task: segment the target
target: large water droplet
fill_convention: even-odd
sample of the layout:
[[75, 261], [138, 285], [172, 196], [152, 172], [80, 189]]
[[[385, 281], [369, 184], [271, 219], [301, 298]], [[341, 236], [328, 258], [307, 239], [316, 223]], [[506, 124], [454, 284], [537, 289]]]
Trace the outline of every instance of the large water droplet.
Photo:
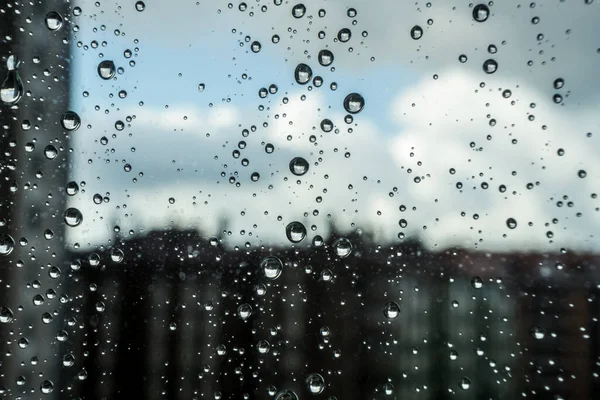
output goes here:
[[253, 43], [252, 41], [251, 48], [252, 52], [256, 53], [260, 52], [261, 48], [262, 47], [260, 42], [256, 41], [254, 41]]
[[14, 317], [12, 310], [8, 307], [0, 306], [0, 323], [11, 323]]
[[114, 62], [111, 60], [104, 60], [99, 63], [98, 68], [98, 72], [99, 76], [103, 79], [108, 80], [114, 77], [116, 69], [115, 66]]
[[241, 319], [245, 321], [246, 320], [251, 316], [252, 312], [252, 308], [250, 304], [244, 303], [239, 306], [237, 311], [238, 315]]
[[350, 241], [348, 239], [344, 238], [339, 238], [333, 243], [333, 247], [335, 252], [338, 257], [343, 258], [347, 257], [351, 254], [352, 250], [352, 245]]
[[44, 152], [45, 157], [50, 160], [54, 159], [58, 155], [58, 151], [55, 146], [51, 145], [49, 145], [45, 147]]
[[295, 79], [297, 83], [302, 85], [306, 84], [311, 80], [312, 76], [313, 73], [311, 68], [307, 65], [303, 63], [299, 63], [295, 70]]
[[288, 224], [286, 228], [286, 235], [289, 241], [293, 243], [298, 243], [302, 241], [306, 236], [306, 229], [304, 225], [299, 222], [295, 221]]
[[472, 278], [471, 283], [472, 287], [476, 289], [481, 289], [483, 286], [483, 282], [482, 278], [475, 276], [477, 277]]
[[137, 11], [141, 12], [145, 10], [145, 3], [142, 1], [138, 1], [135, 3], [135, 7]]
[[473, 18], [478, 22], [483, 22], [487, 20], [489, 16], [489, 9], [487, 5], [483, 4], [479, 4], [474, 7], [473, 12]]
[[340, 42], [347, 42], [349, 41], [351, 37], [351, 33], [350, 29], [346, 28], [342, 28], [338, 33], [337, 37]]
[[344, 100], [343, 104], [345, 109], [348, 113], [355, 114], [361, 112], [364, 106], [365, 102], [363, 96], [357, 93], [349, 93]]
[[0, 255], [4, 256], [9, 254], [13, 251], [15, 243], [13, 238], [10, 235], [6, 234], [0, 234]]
[[83, 220], [83, 217], [81, 212], [76, 208], [69, 208], [65, 211], [64, 216], [64, 220], [67, 225], [71, 227], [75, 227], [79, 225], [80, 225]]
[[304, 4], [300, 3], [293, 6], [292, 11], [292, 16], [296, 18], [301, 18], [305, 15], [306, 11], [306, 8]]
[[517, 226], [517, 221], [513, 218], [509, 218], [506, 220], [506, 224], [509, 229], [515, 229]]
[[483, 69], [485, 73], [490, 74], [495, 73], [498, 67], [498, 63], [493, 59], [487, 59], [483, 64]]
[[301, 176], [307, 173], [309, 169], [309, 164], [304, 158], [300, 157], [296, 157], [291, 160], [289, 164], [289, 168], [292, 173], [297, 176]]
[[389, 302], [385, 304], [383, 312], [385, 316], [389, 319], [393, 319], [397, 318], [400, 312], [400, 308], [398, 304], [395, 302]]
[[261, 261], [260, 266], [265, 276], [270, 279], [277, 279], [281, 275], [283, 267], [282, 261], [278, 257], [270, 256], [265, 258]]
[[45, 23], [47, 28], [52, 31], [55, 31], [61, 28], [63, 24], [63, 18], [58, 12], [52, 11], [48, 13], [47, 14], [45, 18]]
[[72, 131], [76, 130], [80, 127], [81, 121], [81, 120], [78, 114], [72, 111], [66, 111], [61, 117], [61, 123], [64, 129], [68, 131]]
[[319, 63], [323, 66], [328, 66], [332, 64], [334, 60], [334, 56], [332, 52], [330, 50], [324, 49], [320, 51], [318, 55], [318, 59]]
[[279, 392], [278, 392], [274, 400], [298, 400], [298, 397], [294, 391], [288, 390], [283, 390]]
[[0, 98], [2, 102], [8, 105], [12, 105], [17, 103], [22, 98], [24, 90], [23, 85], [17, 70], [21, 61], [14, 55], [10, 55], [7, 60], [7, 66], [8, 72], [0, 87]]
[[311, 373], [306, 379], [306, 383], [309, 390], [311, 394], [318, 394], [322, 393], [325, 387], [325, 381], [323, 377], [319, 374], [317, 373]]
[[416, 25], [411, 29], [410, 34], [412, 38], [412, 39], [417, 40], [421, 38], [423, 34], [423, 29], [418, 25]]
[[333, 126], [334, 126], [332, 121], [328, 119], [323, 119], [320, 124], [320, 126], [324, 133], [325, 132], [330, 132], [333, 130]]

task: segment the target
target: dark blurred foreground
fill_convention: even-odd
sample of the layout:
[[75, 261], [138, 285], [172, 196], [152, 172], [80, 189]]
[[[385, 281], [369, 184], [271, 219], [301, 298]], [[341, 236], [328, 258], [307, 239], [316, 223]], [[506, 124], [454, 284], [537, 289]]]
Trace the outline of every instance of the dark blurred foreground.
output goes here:
[[[114, 249], [92, 254], [72, 254], [82, 267], [71, 271], [65, 288], [70, 300], [63, 311], [68, 340], [56, 347], [57, 360], [74, 356], [74, 366], [55, 365], [60, 369], [60, 398], [107, 399], [268, 399], [269, 391], [292, 390], [301, 398], [374, 399], [599, 399], [599, 355], [597, 256], [566, 254], [504, 254], [470, 253], [459, 250], [428, 254], [416, 242], [381, 249], [362, 234], [348, 236], [355, 248], [349, 258], [339, 259], [327, 245], [321, 248], [226, 250], [193, 232], [156, 232], [120, 246], [125, 258], [119, 263], [120, 253]], [[277, 255], [285, 264], [280, 278], [268, 280], [258, 265], [266, 255]], [[323, 376], [326, 386], [321, 395], [311, 395], [304, 380], [313, 372]], [[382, 310], [388, 301], [394, 301], [402, 308], [398, 318], [388, 319]], [[250, 304], [253, 314], [245, 321], [237, 314], [241, 304]]]

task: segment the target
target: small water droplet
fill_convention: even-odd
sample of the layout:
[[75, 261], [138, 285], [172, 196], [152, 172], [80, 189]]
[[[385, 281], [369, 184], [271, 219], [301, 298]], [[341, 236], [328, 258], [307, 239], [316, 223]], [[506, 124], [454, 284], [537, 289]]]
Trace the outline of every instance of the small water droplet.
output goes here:
[[317, 373], [311, 373], [306, 379], [306, 383], [309, 390], [311, 394], [318, 394], [322, 393], [325, 388], [325, 381], [323, 377], [319, 374]]
[[333, 247], [335, 252], [337, 256], [341, 258], [345, 258], [349, 256], [351, 254], [352, 250], [352, 244], [348, 239], [344, 238], [339, 238], [333, 243]]
[[343, 104], [345, 109], [348, 113], [355, 114], [361, 112], [364, 106], [365, 102], [363, 96], [357, 93], [349, 93], [344, 100]]
[[292, 173], [297, 176], [301, 176], [307, 173], [309, 169], [309, 164], [304, 158], [300, 157], [295, 157], [290, 161], [289, 166], [289, 168]]
[[463, 390], [467, 390], [470, 388], [471, 384], [471, 380], [467, 377], [462, 377], [459, 382], [459, 387]]
[[145, 3], [142, 1], [138, 1], [135, 3], [135, 7], [137, 11], [141, 12], [145, 10]]
[[54, 389], [54, 384], [49, 380], [44, 380], [40, 385], [40, 390], [43, 394], [47, 394], [51, 393]]
[[540, 340], [544, 338], [545, 336], [545, 331], [542, 327], [536, 326], [531, 329], [531, 333], [533, 337], [537, 340]]
[[68, 208], [64, 213], [64, 220], [67, 225], [71, 227], [75, 227], [79, 225], [80, 225], [83, 220], [83, 217], [81, 212], [76, 208]]
[[517, 226], [517, 221], [513, 218], [509, 218], [506, 220], [506, 224], [509, 229], [515, 229]]
[[278, 392], [274, 400], [298, 400], [298, 397], [294, 391], [288, 390], [283, 390], [279, 392]]
[[318, 59], [319, 63], [323, 66], [328, 66], [332, 64], [334, 60], [334, 56], [332, 52], [330, 50], [324, 49], [320, 51], [318, 55]]
[[8, 105], [16, 104], [22, 97], [24, 92], [24, 87], [18, 72], [18, 69], [20, 62], [17, 56], [12, 55], [7, 58], [7, 66], [8, 72], [0, 87], [0, 98], [2, 102]]
[[289, 223], [286, 227], [286, 235], [289, 241], [293, 243], [298, 243], [302, 241], [306, 236], [307, 231], [305, 226], [301, 222], [296, 221]]
[[337, 37], [340, 42], [344, 42], [344, 43], [349, 41], [351, 37], [351, 33], [350, 29], [346, 28], [343, 28], [338, 32]]
[[8, 255], [13, 251], [15, 243], [14, 240], [10, 235], [6, 234], [0, 234], [0, 255], [4, 256]]
[[281, 275], [283, 268], [283, 264], [281, 260], [277, 257], [273, 256], [270, 256], [265, 258], [261, 261], [260, 266], [265, 276], [270, 279], [277, 279]]
[[301, 63], [296, 67], [294, 76], [297, 83], [302, 85], [306, 84], [311, 80], [312, 76], [313, 73], [311, 68], [307, 65], [303, 63]]
[[54, 159], [58, 155], [58, 151], [55, 146], [51, 145], [49, 145], [45, 147], [44, 152], [45, 157], [50, 160]]
[[13, 321], [14, 315], [11, 309], [7, 307], [1, 306], [0, 307], [0, 323], [9, 323]]
[[66, 111], [61, 117], [61, 123], [64, 129], [68, 131], [72, 131], [76, 130], [80, 127], [81, 123], [81, 120], [78, 114], [72, 111]]
[[301, 18], [305, 15], [306, 11], [306, 8], [304, 4], [300, 3], [293, 6], [292, 11], [292, 16], [295, 18]]
[[97, 70], [100, 77], [105, 80], [108, 80], [114, 77], [116, 70], [114, 62], [111, 60], [104, 60], [99, 63]]
[[61, 28], [63, 24], [63, 18], [59, 13], [55, 11], [48, 12], [45, 18], [45, 23], [47, 28], [52, 31], [55, 31]]
[[416, 25], [411, 29], [410, 34], [412, 38], [412, 39], [416, 40], [420, 39], [423, 35], [423, 29], [418, 25]]
[[473, 12], [473, 18], [478, 22], [483, 22], [487, 20], [489, 16], [489, 9], [487, 5], [483, 4], [479, 4], [474, 7]]
[[257, 53], [261, 50], [261, 43], [257, 41], [253, 41], [255, 42], [252, 42], [251, 47], [252, 52]]
[[252, 312], [252, 308], [250, 304], [244, 303], [239, 306], [237, 311], [238, 315], [241, 319], [245, 321], [246, 320], [251, 316]]
[[564, 82], [565, 83], [563, 78], [556, 78], [553, 83], [553, 87], [558, 90], [559, 89], [560, 89], [564, 86]]
[[395, 302], [389, 302], [385, 304], [383, 312], [385, 316], [389, 319], [394, 319], [398, 317], [400, 312], [400, 308], [398, 304]]
[[498, 63], [493, 59], [489, 59], [483, 62], [483, 69], [485, 73], [490, 74], [495, 73], [498, 67]]

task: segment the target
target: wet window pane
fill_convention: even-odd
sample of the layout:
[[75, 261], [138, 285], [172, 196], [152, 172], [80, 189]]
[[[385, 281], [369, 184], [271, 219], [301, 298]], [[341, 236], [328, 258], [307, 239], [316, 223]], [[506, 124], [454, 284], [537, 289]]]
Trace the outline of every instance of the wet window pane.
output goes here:
[[0, 110], [2, 155], [0, 161], [0, 395], [13, 399], [399, 399], [600, 399], [599, 209], [600, 49], [597, 37], [599, 1], [488, 2], [316, 1], [124, 1], [58, 0], [45, 2], [6, 2], [0, 5]]

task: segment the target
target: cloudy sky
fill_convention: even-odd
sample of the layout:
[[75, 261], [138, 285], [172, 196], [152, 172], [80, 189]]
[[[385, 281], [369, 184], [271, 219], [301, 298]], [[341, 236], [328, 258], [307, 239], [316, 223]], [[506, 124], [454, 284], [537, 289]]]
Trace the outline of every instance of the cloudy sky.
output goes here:
[[[317, 234], [327, 237], [330, 222], [346, 232], [359, 227], [372, 232], [381, 244], [398, 243], [398, 233], [419, 237], [427, 248], [442, 250], [452, 245], [494, 251], [541, 249], [597, 250], [600, 200], [591, 197], [599, 191], [600, 83], [596, 78], [600, 60], [594, 27], [600, 13], [600, 2], [554, 2], [530, 4], [508, 1], [493, 3], [487, 22], [475, 22], [469, 2], [431, 5], [384, 0], [372, 2], [304, 1], [306, 14], [297, 20], [290, 13], [297, 1], [275, 6], [272, 1], [250, 2], [244, 12], [226, 2], [147, 0], [144, 12], [137, 12], [132, 4], [95, 6], [93, 1], [78, 1], [84, 13], [71, 19], [80, 29], [72, 34], [72, 109], [82, 117], [82, 127], [73, 134], [70, 180], [86, 183], [82, 191], [68, 200], [84, 214], [84, 223], [67, 231], [69, 243], [78, 242], [85, 248], [107, 243], [116, 224], [124, 235], [169, 227], [198, 229], [207, 236], [218, 235], [223, 219], [227, 219], [226, 246], [286, 244], [285, 225], [294, 220], [303, 222], [309, 231], [305, 245]], [[320, 88], [295, 83], [294, 71], [299, 62], [308, 64], [324, 83]], [[348, 125], [342, 100], [353, 91], [365, 97], [365, 107]], [[97, 65], [104, 58], [124, 70], [106, 82], [97, 75]], [[290, 174], [288, 163], [298, 155], [310, 163], [309, 172], [300, 178]], [[316, 56], [321, 49], [330, 49], [336, 57], [331, 67], [320, 66]], [[335, 39], [340, 28], [350, 28], [353, 37], [345, 44]], [[488, 58], [497, 61], [498, 71], [486, 75], [482, 66]], [[277, 93], [260, 99], [258, 89], [277, 84]], [[422, 39], [412, 40], [409, 31], [417, 24], [425, 30]], [[324, 117], [335, 123], [334, 132], [323, 132], [319, 126]], [[105, 196], [110, 201], [95, 205], [93, 195]], [[258, 54], [249, 49], [253, 40], [262, 43]], [[557, 90], [552, 82], [563, 77], [565, 86]], [[507, 228], [508, 217], [517, 220], [516, 229]], [[115, 130], [116, 120], [126, 122], [125, 130]], [[272, 155], [265, 152], [266, 142], [276, 146]], [[349, 6], [357, 9], [356, 18], [347, 17]], [[564, 98], [559, 105], [552, 100], [557, 92]], [[249, 178], [254, 171], [261, 175], [256, 183]], [[317, 15], [320, 8], [327, 10], [324, 18]], [[228, 183], [231, 176], [239, 185]]]

